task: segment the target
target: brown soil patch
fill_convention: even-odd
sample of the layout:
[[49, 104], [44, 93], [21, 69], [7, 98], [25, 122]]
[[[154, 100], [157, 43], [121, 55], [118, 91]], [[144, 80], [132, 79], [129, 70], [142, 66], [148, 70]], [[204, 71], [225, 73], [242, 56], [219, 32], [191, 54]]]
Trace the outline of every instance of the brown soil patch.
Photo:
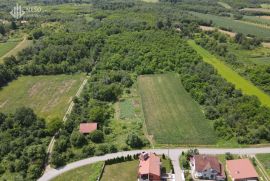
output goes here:
[[8, 100], [4, 101], [4, 102], [0, 104], [0, 108], [2, 108], [7, 104]]
[[219, 32], [227, 35], [233, 38], [234, 36], [235, 38], [236, 33], [223, 30], [215, 28], [215, 27], [204, 26], [200, 26], [200, 29], [204, 31], [213, 31], [217, 29]]
[[219, 29], [218, 31], [227, 35], [233, 38], [234, 36], [235, 38], [236, 33], [223, 30]]
[[259, 18], [263, 19], [270, 20], [270, 16], [256, 16]]
[[214, 27], [204, 26], [199, 26], [201, 30], [206, 31], [214, 31], [216, 29]]
[[40, 82], [35, 83], [28, 91], [28, 94], [30, 97], [35, 96], [39, 91], [40, 93], [40, 91], [43, 87], [44, 83]]
[[77, 81], [75, 80], [67, 80], [69, 81], [64, 81], [63, 84], [58, 87], [57, 87], [55, 92], [52, 96], [50, 100], [48, 101], [47, 105], [43, 107], [42, 112], [46, 112], [50, 110], [56, 106], [59, 102], [59, 99], [62, 95], [70, 90], [75, 82]]
[[262, 43], [263, 47], [270, 48], [270, 42], [264, 42]]

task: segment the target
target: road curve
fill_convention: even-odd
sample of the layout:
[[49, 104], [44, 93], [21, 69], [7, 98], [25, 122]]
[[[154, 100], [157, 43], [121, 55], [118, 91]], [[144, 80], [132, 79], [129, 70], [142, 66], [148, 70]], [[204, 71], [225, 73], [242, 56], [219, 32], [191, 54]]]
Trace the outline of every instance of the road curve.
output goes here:
[[[182, 151], [186, 151], [190, 148], [177, 148], [175, 149], [157, 149], [141, 150], [137, 150], [121, 152], [109, 154], [107, 154], [103, 156], [98, 156], [92, 157], [71, 163], [61, 168], [56, 169], [52, 169], [44, 174], [41, 178], [38, 179], [38, 181], [48, 181], [63, 173], [76, 168], [101, 161], [105, 161], [105, 160], [123, 156], [132, 155], [139, 153], [143, 151], [152, 152], [154, 152], [158, 154], [164, 154], [169, 156], [172, 161], [174, 168], [176, 177], [176, 181], [182, 181], [181, 176], [182, 172], [180, 167], [179, 164], [179, 158], [181, 155]], [[225, 149], [219, 148], [221, 149], [213, 148], [198, 148], [199, 152], [202, 154], [224, 154], [227, 152], [229, 152], [233, 154], [248, 155], [252, 155], [262, 153], [270, 153], [270, 147], [263, 147], [261, 148], [243, 148], [229, 149]]]

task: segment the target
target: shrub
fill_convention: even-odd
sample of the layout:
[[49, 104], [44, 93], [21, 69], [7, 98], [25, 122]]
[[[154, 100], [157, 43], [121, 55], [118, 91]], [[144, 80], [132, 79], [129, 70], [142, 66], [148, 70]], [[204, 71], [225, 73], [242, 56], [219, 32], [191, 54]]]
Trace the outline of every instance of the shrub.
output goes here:
[[102, 131], [98, 130], [95, 131], [90, 134], [90, 136], [91, 140], [96, 143], [102, 143], [104, 140], [104, 135]]

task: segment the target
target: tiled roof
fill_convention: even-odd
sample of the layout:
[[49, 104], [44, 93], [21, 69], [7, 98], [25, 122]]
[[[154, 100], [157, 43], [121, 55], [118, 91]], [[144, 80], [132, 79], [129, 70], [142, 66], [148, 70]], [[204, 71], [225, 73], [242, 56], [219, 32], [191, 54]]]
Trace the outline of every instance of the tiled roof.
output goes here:
[[147, 159], [143, 159], [143, 157], [140, 158], [139, 169], [139, 173], [140, 175], [147, 174], [153, 174], [159, 176], [161, 175], [160, 167], [161, 165], [160, 158], [153, 153], [151, 153], [149, 154]]
[[228, 160], [226, 161], [228, 170], [233, 179], [238, 179], [253, 178], [257, 178], [258, 176], [258, 175], [254, 167], [249, 159], [240, 159], [236, 160]]
[[81, 123], [80, 126], [80, 133], [90, 133], [96, 130], [97, 130], [97, 123]]
[[195, 169], [196, 171], [201, 172], [205, 170], [212, 169], [216, 170], [218, 173], [222, 173], [221, 167], [222, 169], [222, 167], [217, 158], [213, 156], [203, 155], [195, 155], [193, 159], [194, 159], [195, 163]]

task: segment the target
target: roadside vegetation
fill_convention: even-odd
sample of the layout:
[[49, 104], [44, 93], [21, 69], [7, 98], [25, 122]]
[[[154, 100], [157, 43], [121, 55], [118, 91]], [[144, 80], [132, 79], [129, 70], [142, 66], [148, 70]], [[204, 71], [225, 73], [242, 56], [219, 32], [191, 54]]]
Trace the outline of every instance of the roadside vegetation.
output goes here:
[[125, 162], [108, 165], [105, 166], [104, 172], [102, 176], [101, 181], [109, 181], [107, 180], [114, 181], [121, 181], [132, 180], [136, 180], [137, 178], [137, 171], [139, 162], [138, 160], [135, 160], [131, 161], [127, 161]]
[[99, 176], [100, 176], [102, 169], [104, 163], [103, 162], [100, 162], [96, 163], [80, 167], [62, 174], [51, 180], [54, 181], [68, 181], [66, 180], [73, 181], [85, 181], [83, 180], [92, 181], [96, 181]]

